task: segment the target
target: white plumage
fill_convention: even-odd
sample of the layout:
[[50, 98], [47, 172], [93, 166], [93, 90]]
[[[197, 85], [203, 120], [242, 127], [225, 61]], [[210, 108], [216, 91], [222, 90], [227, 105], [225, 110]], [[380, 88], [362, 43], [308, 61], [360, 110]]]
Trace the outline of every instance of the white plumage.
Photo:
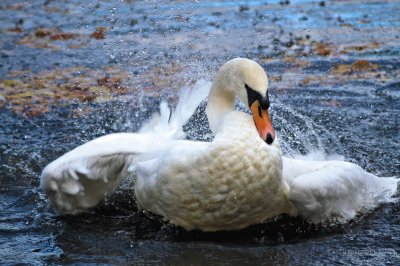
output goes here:
[[[214, 80], [208, 98], [207, 115], [215, 137], [212, 142], [195, 142], [186, 140], [182, 127], [188, 120], [198, 105], [208, 95], [210, 84], [200, 83], [183, 93], [174, 112], [170, 114], [169, 108], [162, 103], [160, 115], [156, 115], [137, 133], [123, 133], [111, 134], [91, 141], [67, 153], [44, 168], [41, 178], [41, 186], [48, 194], [55, 208], [63, 214], [76, 214], [96, 205], [106, 194], [112, 192], [129, 173], [136, 173], [135, 192], [138, 206], [162, 216], [167, 220], [188, 230], [199, 229], [204, 231], [233, 230], [240, 229], [283, 213], [302, 216], [316, 223], [331, 219], [346, 221], [361, 212], [369, 210], [385, 202], [392, 201], [397, 188], [398, 178], [380, 178], [366, 172], [354, 164], [341, 161], [308, 161], [282, 157], [278, 139], [273, 140], [274, 132], [268, 125], [269, 118], [266, 107], [268, 80], [264, 70], [256, 63], [247, 59], [233, 59], [221, 67]], [[234, 110], [235, 95], [252, 109], [253, 116]], [[253, 103], [264, 102], [263, 109], [254, 107]], [[259, 123], [257, 114], [265, 120], [267, 124]], [[258, 97], [255, 101], [249, 93]]]

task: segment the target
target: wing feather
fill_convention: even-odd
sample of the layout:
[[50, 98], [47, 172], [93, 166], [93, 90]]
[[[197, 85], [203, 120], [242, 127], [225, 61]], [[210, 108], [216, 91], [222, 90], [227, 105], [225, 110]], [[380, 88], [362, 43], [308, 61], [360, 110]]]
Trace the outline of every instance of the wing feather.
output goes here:
[[160, 103], [160, 114], [156, 114], [149, 122], [144, 124], [139, 133], [119, 133], [107, 135], [96, 139], [84, 144], [65, 154], [45, 167], [41, 175], [41, 188], [47, 192], [53, 204], [58, 211], [65, 214], [75, 214], [94, 206], [108, 193], [112, 192], [127, 175], [136, 170], [138, 156], [157, 148], [166, 147], [175, 140], [185, 138], [183, 127], [200, 103], [208, 94], [210, 82], [198, 81], [191, 90], [187, 88], [181, 91], [180, 98], [175, 110], [171, 111], [166, 103]]
[[154, 136], [147, 134], [123, 133], [111, 134], [91, 141], [67, 153], [51, 163], [43, 170], [41, 177], [41, 188], [48, 193], [53, 204], [58, 211], [64, 214], [73, 213], [78, 213], [86, 209], [94, 206], [103, 198], [105, 194], [112, 192], [125, 177], [128, 176], [129, 172], [134, 170], [136, 156], [159, 145], [162, 145], [162, 140], [154, 141]]
[[358, 213], [368, 211], [383, 203], [394, 201], [393, 197], [396, 192], [399, 179], [392, 177], [381, 178], [365, 171], [359, 166], [352, 163], [341, 161], [309, 161], [299, 160], [283, 157], [283, 175], [290, 188], [289, 199], [294, 205], [298, 211], [298, 215], [305, 217], [315, 223], [320, 223], [332, 219], [344, 222], [354, 218]]

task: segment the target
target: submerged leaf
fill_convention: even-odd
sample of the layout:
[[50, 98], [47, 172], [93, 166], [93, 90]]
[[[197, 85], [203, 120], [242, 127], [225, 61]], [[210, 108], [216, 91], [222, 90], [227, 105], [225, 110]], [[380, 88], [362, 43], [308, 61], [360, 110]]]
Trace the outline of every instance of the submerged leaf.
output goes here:
[[351, 65], [347, 64], [338, 64], [333, 66], [332, 73], [337, 75], [344, 74], [349, 74], [351, 71]]
[[379, 65], [377, 64], [372, 63], [365, 60], [358, 60], [352, 64], [351, 69], [355, 71], [370, 71], [379, 69]]
[[29, 117], [34, 117], [39, 116], [49, 111], [49, 108], [46, 106], [36, 105], [34, 105], [28, 108], [28, 109], [24, 111], [24, 114]]
[[352, 64], [338, 64], [333, 67], [332, 72], [334, 74], [350, 74], [354, 72], [365, 72], [374, 71], [379, 69], [379, 65], [377, 64], [372, 63], [365, 60], [360, 60], [356, 61]]
[[[88, 39], [87, 35], [70, 32], [64, 32], [58, 29], [48, 28], [38, 28], [33, 32], [30, 33], [16, 43], [21, 44], [34, 48], [43, 48], [58, 49], [64, 47], [59, 43], [55, 43], [61, 41], [65, 42], [68, 41], [68, 43], [78, 40], [80, 40], [78, 47], [82, 47], [88, 43], [86, 42], [82, 42], [81, 39]], [[74, 44], [73, 42], [70, 46]]]
[[316, 53], [323, 56], [327, 56], [331, 54], [332, 52], [332, 50], [328, 44], [322, 43], [316, 43], [313, 48]]
[[89, 36], [92, 38], [100, 40], [98, 39], [104, 39], [106, 36], [106, 28], [104, 27], [97, 27], [95, 31]]
[[52, 34], [52, 30], [44, 28], [38, 28], [37, 30], [36, 28], [35, 35], [35, 36], [39, 38], [43, 38], [47, 36], [50, 36]]

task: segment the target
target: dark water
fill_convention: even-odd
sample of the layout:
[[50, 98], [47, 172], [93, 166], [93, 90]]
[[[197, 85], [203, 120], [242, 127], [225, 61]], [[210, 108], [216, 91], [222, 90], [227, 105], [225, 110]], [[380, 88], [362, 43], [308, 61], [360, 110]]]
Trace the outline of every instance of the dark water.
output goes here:
[[[285, 154], [307, 153], [317, 149], [325, 154], [338, 154], [372, 172], [384, 176], [400, 175], [400, 111], [399, 18], [400, 4], [396, 1], [350, 1], [292, 1], [235, 1], [202, 2], [170, 1], [166, 3], [126, 1], [110, 2], [74, 1], [31, 1], [18, 10], [10, 8], [16, 1], [1, 2], [0, 79], [6, 79], [13, 70], [47, 71], [55, 67], [84, 66], [95, 68], [112, 65], [127, 69], [133, 77], [131, 87], [138, 87], [154, 79], [145, 72], [157, 65], [168, 65], [174, 62], [183, 66], [174, 78], [190, 81], [211, 76], [223, 61], [236, 56], [245, 56], [262, 62], [270, 77], [273, 122], [281, 137]], [[398, 264], [400, 260], [400, 203], [387, 204], [344, 225], [316, 226], [301, 220], [284, 216], [238, 232], [205, 233], [188, 231], [163, 223], [158, 217], [136, 211], [131, 179], [88, 214], [60, 217], [51, 208], [45, 195], [37, 189], [41, 171], [46, 164], [78, 145], [103, 134], [122, 131], [135, 131], [150, 114], [157, 109], [159, 98], [133, 93], [130, 98], [117, 99], [104, 103], [65, 103], [40, 116], [27, 118], [5, 106], [0, 111], [0, 264], [150, 264], [175, 265], [340, 264]], [[22, 36], [4, 31], [18, 23], [22, 19], [23, 37], [38, 27], [57, 27], [62, 30], [90, 33], [98, 26], [109, 27], [108, 36], [103, 40], [90, 40], [86, 47], [71, 50], [64, 41], [56, 43], [58, 50], [34, 48], [14, 43]], [[185, 128], [192, 139], [207, 139], [209, 135], [205, 122], [204, 104]], [[340, 64], [351, 64], [362, 59], [379, 65], [379, 69], [361, 72], [334, 74], [333, 69]], [[313, 51], [311, 43], [304, 42], [307, 38], [317, 42], [323, 41], [333, 47], [328, 57]], [[162, 98], [173, 98], [179, 85], [162, 89]], [[288, 56], [309, 62], [305, 67], [284, 59]], [[342, 50], [355, 46], [367, 48]], [[91, 108], [89, 113], [76, 111]]]

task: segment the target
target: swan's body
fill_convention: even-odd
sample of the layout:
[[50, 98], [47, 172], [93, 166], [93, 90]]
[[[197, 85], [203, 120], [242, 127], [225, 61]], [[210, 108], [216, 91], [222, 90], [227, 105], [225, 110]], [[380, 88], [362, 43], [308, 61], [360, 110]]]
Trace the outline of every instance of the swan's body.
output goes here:
[[154, 154], [155, 159], [140, 163], [137, 172], [137, 182], [135, 190], [138, 203], [145, 209], [161, 215], [173, 223], [188, 229], [198, 228], [207, 231], [239, 229], [255, 223], [259, 223], [269, 218], [291, 210], [291, 206], [287, 199], [289, 190], [281, 175], [281, 159], [279, 143], [275, 142], [270, 147], [265, 144], [258, 134], [251, 116], [240, 112], [232, 112], [224, 120], [223, 128], [211, 143], [191, 142], [184, 141], [176, 143], [169, 149], [162, 149]]
[[[356, 165], [339, 161], [308, 162], [282, 157], [278, 141], [275, 137], [268, 114], [269, 101], [267, 92], [268, 82], [266, 74], [258, 64], [246, 59], [234, 59], [225, 64], [217, 74], [210, 91], [207, 109], [210, 127], [216, 135], [212, 142], [195, 142], [183, 140], [182, 128], [202, 98], [197, 90], [193, 93], [197, 98], [187, 94], [178, 104], [177, 111], [168, 120], [164, 105], [159, 122], [154, 119], [141, 133], [121, 133], [104, 136], [81, 146], [59, 158], [44, 169], [41, 179], [41, 185], [48, 193], [55, 207], [62, 213], [77, 213], [94, 206], [108, 193], [114, 190], [131, 171], [136, 173], [135, 193], [139, 207], [163, 216], [167, 220], [188, 230], [195, 229], [210, 231], [240, 229], [283, 213], [302, 216], [318, 223], [332, 217], [351, 219], [360, 211], [373, 208], [383, 202], [389, 201], [397, 188], [397, 178], [379, 178], [364, 171]], [[234, 110], [235, 95], [239, 97], [253, 111], [253, 116]], [[165, 138], [159, 135], [165, 133]]]

